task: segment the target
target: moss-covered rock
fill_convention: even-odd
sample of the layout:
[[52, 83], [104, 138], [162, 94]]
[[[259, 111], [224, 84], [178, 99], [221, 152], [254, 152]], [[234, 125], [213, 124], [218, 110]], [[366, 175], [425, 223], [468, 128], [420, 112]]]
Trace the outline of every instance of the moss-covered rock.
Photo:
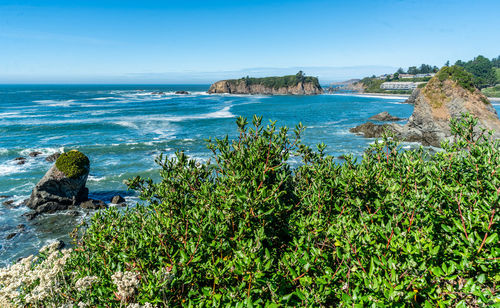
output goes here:
[[57, 159], [55, 164], [59, 171], [63, 172], [67, 177], [72, 178], [76, 178], [85, 174], [88, 173], [90, 166], [90, 162], [87, 156], [81, 152], [76, 150], [74, 150], [61, 154]]

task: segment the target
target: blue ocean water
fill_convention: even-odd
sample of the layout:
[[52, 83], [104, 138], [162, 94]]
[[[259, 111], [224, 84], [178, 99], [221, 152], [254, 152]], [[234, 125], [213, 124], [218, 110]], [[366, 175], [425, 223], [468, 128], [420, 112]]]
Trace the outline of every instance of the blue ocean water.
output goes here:
[[[29, 223], [22, 215], [28, 208], [19, 205], [28, 197], [33, 187], [52, 165], [44, 159], [52, 153], [77, 149], [88, 155], [91, 161], [91, 170], [87, 185], [93, 197], [107, 201], [117, 193], [124, 195], [131, 204], [137, 201], [132, 192], [127, 192], [123, 181], [137, 175], [157, 177], [157, 168], [153, 160], [160, 154], [173, 155], [176, 150], [183, 150], [189, 155], [203, 160], [210, 157], [204, 139], [208, 137], [236, 136], [235, 118], [241, 115], [251, 119], [253, 114], [262, 115], [265, 121], [276, 120], [278, 124], [293, 127], [301, 121], [307, 128], [303, 136], [304, 143], [312, 145], [322, 142], [328, 145], [327, 152], [335, 156], [346, 154], [360, 155], [372, 140], [349, 133], [350, 128], [365, 122], [369, 117], [382, 111], [387, 111], [396, 116], [406, 118], [414, 111], [412, 105], [402, 104], [403, 98], [381, 98], [350, 95], [286, 96], [206, 95], [207, 85], [3, 85], [0, 88], [0, 195], [9, 196], [0, 200], [14, 200], [14, 208], [0, 205], [0, 266], [35, 252], [48, 241], [55, 239], [69, 240], [68, 233], [86, 216], [72, 217], [62, 214], [48, 215]], [[7, 241], [6, 236], [15, 232], [18, 224], [25, 224], [25, 231]], [[25, 165], [18, 165], [14, 159], [21, 156], [26, 158]], [[29, 153], [35, 151], [42, 152], [38, 157], [29, 157]], [[190, 91], [189, 95], [174, 94], [179, 90]]]

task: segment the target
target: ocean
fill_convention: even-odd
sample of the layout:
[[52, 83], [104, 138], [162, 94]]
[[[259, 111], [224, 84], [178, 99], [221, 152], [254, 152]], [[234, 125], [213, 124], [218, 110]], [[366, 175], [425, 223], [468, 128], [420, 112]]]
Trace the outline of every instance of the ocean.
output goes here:
[[[359, 157], [373, 140], [350, 134], [349, 129], [367, 121], [369, 117], [383, 111], [402, 118], [408, 118], [413, 110], [413, 106], [401, 103], [405, 98], [385, 98], [350, 95], [288, 96], [212, 95], [205, 94], [210, 85], [0, 85], [0, 196], [8, 196], [0, 199], [0, 266], [11, 263], [17, 259], [37, 252], [40, 247], [55, 239], [70, 241], [68, 234], [82, 219], [86, 219], [92, 212], [75, 217], [62, 213], [47, 215], [29, 222], [22, 216], [28, 209], [21, 204], [29, 195], [34, 186], [50, 167], [52, 163], [45, 161], [47, 155], [77, 148], [90, 158], [91, 168], [87, 186], [90, 191], [90, 197], [107, 201], [117, 194], [124, 195], [131, 206], [138, 201], [133, 192], [128, 191], [124, 181], [137, 175], [158, 179], [158, 168], [153, 161], [160, 154], [171, 156], [178, 150], [184, 150], [187, 155], [203, 161], [211, 157], [204, 140], [209, 137], [235, 137], [237, 133], [236, 118], [241, 115], [250, 119], [255, 114], [264, 116], [264, 123], [276, 119], [278, 127], [285, 125], [292, 128], [301, 121], [306, 127], [302, 142], [311, 146], [322, 142], [327, 145], [327, 153], [337, 157], [348, 153]], [[15, 233], [20, 224], [24, 224], [24, 231], [7, 240], [9, 234]], [[18, 166], [16, 157], [26, 157], [26, 163]], [[13, 206], [3, 206], [1, 202], [13, 200]], [[28, 155], [35, 151], [43, 153], [35, 158]], [[179, 90], [189, 91], [189, 95], [175, 94]], [[500, 112], [500, 106], [497, 102], [494, 107]]]

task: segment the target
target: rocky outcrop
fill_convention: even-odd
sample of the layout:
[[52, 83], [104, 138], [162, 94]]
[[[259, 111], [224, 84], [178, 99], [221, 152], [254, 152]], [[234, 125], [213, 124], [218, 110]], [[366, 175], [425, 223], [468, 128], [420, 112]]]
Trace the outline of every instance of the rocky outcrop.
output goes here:
[[385, 112], [382, 112], [369, 118], [369, 120], [376, 121], [399, 121], [403, 119], [390, 115], [388, 112], [384, 111]]
[[241, 94], [251, 94], [274, 95], [313, 95], [322, 94], [323, 92], [322, 88], [311, 83], [306, 83], [300, 82], [294, 86], [288, 86], [276, 88], [267, 86], [260, 84], [254, 84], [250, 85], [242, 81], [232, 82], [224, 80], [225, 81], [218, 81], [211, 86], [208, 92], [209, 94], [216, 93]]
[[90, 164], [88, 158], [80, 152], [76, 151], [71, 151], [61, 155], [34, 188], [29, 199], [25, 201], [26, 206], [33, 210], [28, 217], [34, 218], [37, 215], [43, 213], [51, 213], [60, 210], [66, 210], [70, 206], [79, 204], [83, 201], [88, 200], [88, 190], [85, 186], [90, 168]]
[[385, 131], [387, 130], [391, 131], [393, 130], [391, 125], [389, 124], [378, 125], [371, 122], [367, 122], [349, 130], [349, 131], [353, 133], [362, 135], [366, 137], [367, 138], [376, 138], [382, 136]]
[[238, 94], [251, 94], [274, 95], [313, 95], [322, 94], [323, 90], [321, 87], [317, 78], [303, 75], [300, 71], [297, 75], [292, 75], [280, 77], [251, 78], [249, 77], [238, 79], [219, 81], [211, 85], [210, 89], [208, 91], [209, 94], [217, 93]]
[[420, 93], [420, 89], [417, 88], [412, 91], [412, 93], [408, 99], [404, 101], [404, 103], [409, 104], [415, 105], [416, 100]]
[[445, 67], [435, 75], [425, 87], [416, 93], [414, 100], [414, 110], [406, 125], [390, 124], [384, 124], [383, 129], [377, 128], [370, 124], [366, 123], [351, 130], [351, 132], [363, 133], [366, 137], [380, 137], [385, 128], [392, 131], [398, 139], [413, 142], [419, 142], [425, 145], [440, 146], [440, 142], [446, 139], [451, 139], [450, 118], [458, 118], [465, 113], [469, 113], [478, 119], [480, 127], [495, 131], [494, 138], [500, 138], [500, 122], [497, 112], [485, 96], [473, 86], [471, 76], [459, 67]]
[[183, 91], [176, 91], [175, 94], [180, 95], [187, 95], [191, 94], [187, 91], [181, 90]]

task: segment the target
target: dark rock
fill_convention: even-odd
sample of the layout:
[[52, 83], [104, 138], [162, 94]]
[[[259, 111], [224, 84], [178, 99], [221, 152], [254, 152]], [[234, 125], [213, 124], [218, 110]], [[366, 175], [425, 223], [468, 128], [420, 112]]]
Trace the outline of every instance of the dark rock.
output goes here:
[[21, 215], [24, 216], [25, 216], [27, 220], [32, 220], [38, 216], [40, 214], [38, 213], [37, 212], [32, 210], [33, 211], [29, 211]]
[[1, 205], [9, 207], [15, 202], [12, 200], [8, 200], [1, 203], [3, 204]]
[[369, 138], [377, 138], [381, 137], [386, 130], [390, 132], [394, 131], [392, 125], [388, 124], [378, 125], [371, 122], [367, 122], [349, 130], [350, 132], [364, 135], [364, 137]]
[[25, 225], [24, 224], [20, 224], [15, 227], [20, 230], [24, 230], [25, 229]]
[[16, 164], [18, 165], [22, 165], [26, 163], [26, 158], [22, 157], [18, 157], [13, 160], [17, 162]]
[[50, 155], [45, 158], [46, 161], [49, 162], [55, 162], [57, 159], [61, 154], [59, 153], [54, 153]]
[[187, 91], [176, 91], [175, 94], [181, 94], [186, 95], [191, 94]]
[[347, 158], [343, 155], [341, 155], [337, 157], [337, 159], [344, 160]]
[[30, 155], [28, 156], [32, 157], [36, 157], [40, 155], [41, 153], [42, 155], [42, 152], [34, 151], [28, 154]]
[[5, 195], [0, 195], [0, 199], [10, 198], [9, 197], [11, 196]]
[[153, 92], [150, 94], [155, 95], [164, 95], [165, 93], [161, 91], [155, 91], [157, 92]]
[[120, 204], [126, 202], [126, 200], [121, 196], [119, 195], [117, 195], [113, 197], [111, 201], [112, 204]]
[[5, 239], [9, 240], [16, 236], [18, 233], [11, 233], [5, 237], [7, 238]]
[[106, 203], [100, 200], [98, 200], [90, 199], [90, 200], [83, 202], [80, 205], [81, 208], [94, 210], [99, 209], [104, 209], [107, 207]]
[[384, 111], [385, 112], [382, 112], [369, 118], [369, 120], [378, 121], [399, 121], [403, 119], [390, 115], [388, 112]]
[[[88, 200], [88, 190], [85, 186], [90, 167], [87, 158], [82, 154], [75, 151], [76, 155], [83, 155], [85, 163], [82, 170], [81, 174], [70, 177], [66, 176], [64, 172], [60, 171], [55, 164], [50, 168], [44, 176], [37, 184], [33, 190], [30, 197], [25, 203], [28, 207], [38, 214], [45, 213], [52, 213], [61, 210], [66, 210], [69, 206], [78, 204], [84, 201]], [[26, 216], [32, 219], [33, 213], [31, 213]], [[68, 154], [65, 159], [72, 156]]]
[[69, 216], [76, 217], [80, 215], [81, 213], [79, 211], [75, 210], [70, 210], [72, 211], [68, 211], [67, 214]]

